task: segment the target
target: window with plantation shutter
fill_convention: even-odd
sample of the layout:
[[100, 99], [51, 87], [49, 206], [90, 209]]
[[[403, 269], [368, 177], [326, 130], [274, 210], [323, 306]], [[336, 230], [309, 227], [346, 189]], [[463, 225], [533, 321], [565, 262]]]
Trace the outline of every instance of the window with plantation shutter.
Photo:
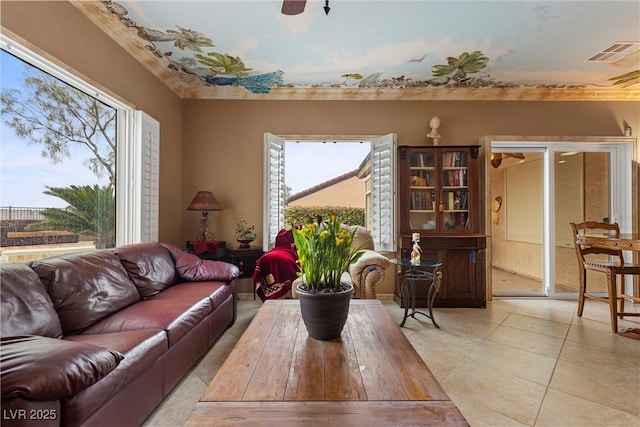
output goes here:
[[395, 168], [396, 134], [391, 134], [372, 139], [371, 172], [371, 210], [370, 215], [372, 232], [376, 251], [395, 252], [396, 248], [395, 234]]
[[280, 138], [275, 135], [269, 133], [265, 133], [264, 140], [264, 199], [263, 216], [264, 220], [263, 225], [263, 248], [265, 251], [270, 249], [273, 245], [278, 232], [284, 227], [284, 194], [285, 190], [284, 175], [285, 160], [284, 145], [284, 139]]
[[140, 227], [139, 242], [158, 241], [158, 235], [159, 179], [159, 122], [154, 119], [142, 111], [137, 111], [137, 128], [140, 134], [136, 139], [140, 150], [140, 167], [138, 171], [140, 175], [138, 181], [140, 184]]
[[[395, 168], [396, 134], [389, 134], [371, 139], [371, 171], [370, 200], [368, 216], [376, 250], [383, 252], [394, 252], [396, 248], [395, 223]], [[284, 180], [285, 162], [285, 140], [273, 134], [265, 133], [264, 140], [264, 198], [263, 215], [264, 219], [263, 228], [263, 249], [268, 250], [274, 245], [277, 234], [284, 226], [284, 204], [285, 184]]]

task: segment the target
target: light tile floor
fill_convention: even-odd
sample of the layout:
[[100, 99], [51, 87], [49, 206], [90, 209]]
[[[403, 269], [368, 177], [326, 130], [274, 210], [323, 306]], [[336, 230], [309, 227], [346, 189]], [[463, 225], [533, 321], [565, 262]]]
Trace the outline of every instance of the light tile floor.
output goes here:
[[[640, 427], [640, 341], [619, 336], [610, 331], [608, 305], [587, 300], [583, 317], [579, 319], [575, 314], [577, 302], [563, 300], [523, 299], [496, 299], [485, 309], [435, 309], [434, 315], [442, 329], [435, 329], [429, 319], [419, 316], [417, 321], [409, 317], [403, 331], [450, 397], [457, 405], [471, 426], [619, 426]], [[239, 301], [238, 320], [194, 367], [145, 423], [144, 427], [167, 426], [182, 426], [201, 395], [261, 305], [259, 301]], [[398, 323], [404, 311], [394, 301], [382, 301]], [[640, 317], [620, 321], [620, 328], [640, 328]], [[639, 312], [639, 305], [628, 305]]]

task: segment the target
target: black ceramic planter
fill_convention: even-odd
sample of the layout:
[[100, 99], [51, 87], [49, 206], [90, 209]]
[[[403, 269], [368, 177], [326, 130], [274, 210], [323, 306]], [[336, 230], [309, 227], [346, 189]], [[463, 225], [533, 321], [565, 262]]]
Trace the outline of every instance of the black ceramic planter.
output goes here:
[[355, 288], [350, 283], [349, 288], [350, 289], [335, 293], [324, 293], [310, 292], [300, 288], [300, 284], [296, 287], [296, 291], [300, 300], [301, 312], [302, 317], [310, 337], [319, 340], [331, 340], [340, 337], [342, 331], [348, 317], [350, 301]]

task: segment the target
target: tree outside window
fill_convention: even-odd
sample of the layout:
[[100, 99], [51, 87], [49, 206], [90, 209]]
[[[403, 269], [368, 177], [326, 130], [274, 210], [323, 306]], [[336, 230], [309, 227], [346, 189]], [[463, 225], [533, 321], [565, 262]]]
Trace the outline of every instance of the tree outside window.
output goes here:
[[2, 178], [4, 190], [0, 198], [4, 217], [10, 205], [15, 214], [19, 207], [38, 208], [41, 220], [26, 225], [3, 218], [3, 227], [6, 231], [41, 232], [42, 236], [56, 236], [55, 232], [68, 232], [93, 241], [98, 248], [115, 247], [115, 210], [116, 110], [104, 103], [2, 50], [2, 90], [0, 94], [0, 111], [2, 118]]

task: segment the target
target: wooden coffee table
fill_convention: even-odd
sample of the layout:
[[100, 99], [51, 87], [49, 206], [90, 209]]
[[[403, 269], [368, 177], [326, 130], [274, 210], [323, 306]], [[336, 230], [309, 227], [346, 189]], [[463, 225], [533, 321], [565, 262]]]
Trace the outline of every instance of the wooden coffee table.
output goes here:
[[320, 341], [309, 338], [300, 314], [299, 302], [295, 300], [270, 300], [265, 302], [220, 369], [187, 421], [186, 426], [237, 425], [299, 426], [303, 424], [317, 426], [378, 425], [419, 425], [468, 426], [467, 422], [447, 395], [379, 300], [352, 300], [348, 319], [340, 339], [329, 341]]

